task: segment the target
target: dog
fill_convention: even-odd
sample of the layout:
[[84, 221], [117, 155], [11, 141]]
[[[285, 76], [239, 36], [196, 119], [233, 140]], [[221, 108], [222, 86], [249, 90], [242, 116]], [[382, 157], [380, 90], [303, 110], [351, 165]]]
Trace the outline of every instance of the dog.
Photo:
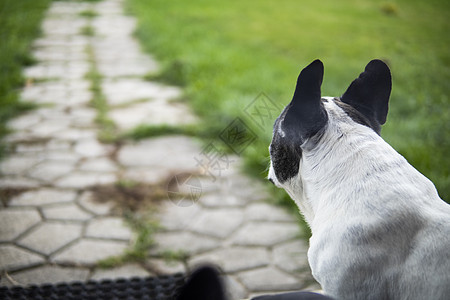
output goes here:
[[382, 60], [372, 60], [358, 78], [353, 81], [341, 97], [321, 97], [321, 91], [324, 69], [321, 60], [316, 60], [302, 70], [298, 78], [292, 101], [287, 105], [275, 122], [272, 141], [269, 147], [271, 161], [268, 179], [278, 187], [285, 189], [296, 204], [310, 227], [312, 233], [308, 255], [308, 260], [314, 277], [321, 285], [325, 294], [337, 299], [450, 299], [450, 206], [440, 198], [433, 183], [420, 173], [380, 137], [381, 126], [386, 120], [392, 83], [389, 67]]

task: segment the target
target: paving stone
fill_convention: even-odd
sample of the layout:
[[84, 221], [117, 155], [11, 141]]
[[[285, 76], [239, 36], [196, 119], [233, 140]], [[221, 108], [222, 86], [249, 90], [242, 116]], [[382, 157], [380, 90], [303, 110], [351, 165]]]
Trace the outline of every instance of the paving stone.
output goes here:
[[113, 239], [130, 240], [132, 236], [132, 232], [130, 228], [126, 226], [121, 218], [117, 217], [107, 217], [103, 218], [93, 219], [88, 225], [86, 231], [86, 237], [100, 238], [109, 239]]
[[[65, 282], [82, 281], [87, 281], [89, 274], [89, 270], [85, 268], [76, 268], [68, 267], [50, 266], [46, 265], [46, 266], [39, 267], [19, 272], [13, 274], [9, 274], [12, 279], [21, 284], [24, 285], [52, 283], [53, 284]], [[0, 285], [5, 286], [10, 286], [11, 284], [4, 279], [0, 283]]]
[[186, 268], [185, 268], [184, 264], [178, 261], [169, 261], [162, 259], [150, 258], [146, 263], [150, 268], [152, 270], [159, 275], [167, 274], [184, 273], [186, 272]]
[[[56, 106], [39, 109], [38, 112], [43, 110], [50, 111], [57, 111], [61, 108], [75, 108], [81, 105], [86, 105], [92, 97], [92, 94], [89, 89], [89, 82], [81, 79], [69, 80], [65, 79], [63, 84], [61, 81], [50, 81], [43, 83], [35, 84], [25, 88], [20, 97], [25, 100], [41, 104], [48, 103], [58, 105]], [[67, 115], [71, 113], [71, 111], [61, 111], [59, 115]], [[47, 118], [48, 114], [38, 114]]]
[[48, 47], [44, 49], [37, 49], [33, 52], [33, 56], [39, 61], [45, 62], [72, 61], [83, 61], [88, 59], [86, 52], [80, 51], [76, 51], [74, 48], [72, 51], [68, 49], [62, 49], [59, 47]]
[[222, 207], [242, 207], [246, 205], [247, 201], [235, 195], [230, 195], [219, 193], [216, 193], [212, 194], [207, 194], [203, 196], [199, 199], [199, 202], [203, 205], [207, 207], [213, 207], [217, 208]]
[[204, 234], [209, 235], [220, 238], [225, 238], [229, 236], [233, 232], [241, 226], [244, 220], [242, 210], [238, 209], [230, 208], [222, 208], [215, 210], [203, 210], [197, 219], [193, 220], [189, 228], [194, 231]]
[[165, 100], [154, 100], [152, 101], [142, 102], [111, 110], [109, 113], [110, 118], [115, 122], [119, 129], [124, 131], [133, 129], [139, 125], [145, 124], [150, 125], [182, 125], [195, 123], [197, 120], [190, 111], [189, 107], [182, 103], [176, 102], [169, 102]]
[[201, 152], [199, 145], [190, 138], [185, 136], [169, 136], [143, 140], [136, 143], [124, 145], [118, 152], [118, 160], [124, 167], [142, 167], [140, 168], [150, 167], [165, 170], [171, 170], [181, 172], [194, 172], [198, 170], [197, 163], [194, 158], [197, 155]]
[[[46, 36], [36, 39], [33, 44], [36, 48], [58, 47], [67, 49], [72, 48], [79, 50], [85, 49], [89, 42], [88, 37], [78, 35], [69, 37], [61, 36]], [[61, 64], [50, 64], [45, 66], [48, 68], [39, 69], [39, 71], [33, 69], [30, 73], [25, 72], [25, 76], [33, 78], [33, 75], [39, 75], [35, 78], [43, 77], [41, 78], [54, 78], [75, 79], [82, 79], [84, 76], [59, 76], [63, 74], [63, 72], [49, 73], [47, 69], [57, 67], [61, 68]], [[25, 71], [26, 71], [30, 68], [26, 68]], [[77, 73], [76, 75], [82, 75]], [[52, 75], [54, 76], [49, 76], [48, 74]], [[63, 67], [68, 67], [63, 65]], [[56, 70], [60, 71], [59, 69]]]
[[72, 146], [70, 142], [62, 140], [52, 139], [51, 140], [47, 142], [46, 147], [45, 149], [48, 151], [54, 151], [69, 150]]
[[15, 152], [21, 154], [32, 154], [42, 152], [45, 150], [45, 143], [41, 142], [38, 142], [34, 143], [17, 143], [15, 146]]
[[237, 245], [249, 245], [268, 246], [272, 246], [282, 242], [288, 241], [298, 237], [300, 233], [300, 229], [298, 225], [294, 223], [285, 223], [263, 222], [257, 223], [249, 223], [240, 228], [233, 237], [233, 243]]
[[266, 203], [262, 202], [253, 203], [248, 205], [245, 210], [245, 219], [253, 221], [281, 221], [292, 222], [293, 216], [288, 213], [282, 208]]
[[269, 193], [266, 186], [265, 186], [260, 182], [254, 179], [248, 177], [241, 174], [235, 174], [231, 173], [231, 175], [227, 178], [229, 186], [230, 186], [229, 190], [231, 194], [237, 195], [242, 198], [247, 200], [248, 202], [255, 201], [267, 201]]
[[276, 266], [280, 267], [279, 268], [288, 272], [296, 272], [298, 273], [305, 270], [309, 270], [309, 266], [307, 258], [308, 245], [302, 240], [298, 240], [289, 242], [273, 247], [273, 260]]
[[23, 174], [42, 160], [42, 158], [38, 157], [26, 156], [12, 155], [4, 159], [0, 164], [0, 173], [6, 175], [18, 175]]
[[[91, 123], [90, 125], [95, 122], [95, 120], [97, 113], [94, 109], [85, 107], [75, 107], [77, 108], [72, 108], [70, 111], [70, 115], [72, 116], [74, 121], [76, 121], [74, 124], [76, 125], [82, 123], [80, 124], [86, 124]], [[80, 120], [84, 121], [80, 122]]]
[[15, 130], [24, 130], [33, 126], [39, 123], [41, 119], [40, 116], [36, 115], [32, 113], [29, 113], [15, 118], [9, 121], [8, 121], [7, 125], [10, 129]]
[[157, 245], [154, 249], [150, 249], [152, 253], [161, 253], [168, 250], [173, 251], [181, 251], [185, 252], [190, 255], [199, 253], [219, 247], [220, 241], [208, 237], [200, 236], [185, 231], [179, 232], [171, 232], [157, 233], [154, 235], [154, 239]]
[[14, 176], [6, 177], [5, 176], [0, 178], [0, 188], [7, 189], [29, 189], [38, 187], [40, 184], [38, 181], [31, 179], [18, 176]]
[[95, 132], [91, 130], [83, 129], [79, 129], [71, 128], [73, 129], [68, 129], [54, 134], [53, 138], [57, 138], [70, 141], [76, 141], [82, 139], [88, 138], [92, 138], [96, 137], [96, 132]]
[[54, 223], [46, 222], [35, 228], [18, 241], [19, 245], [24, 246], [45, 255], [49, 255], [64, 246], [78, 238], [81, 237], [82, 227], [80, 224], [72, 224]]
[[117, 176], [113, 173], [105, 173], [83, 172], [73, 172], [61, 178], [55, 182], [55, 186], [65, 188], [71, 188], [84, 189], [91, 186], [111, 184], [117, 181]]
[[9, 206], [41, 206], [49, 204], [62, 203], [66, 203], [74, 201], [76, 196], [76, 192], [69, 190], [58, 190], [54, 189], [44, 188], [45, 189], [36, 190], [25, 192], [11, 199]]
[[[202, 175], [204, 176], [197, 176], [198, 181], [199, 179], [199, 184], [201, 187], [202, 191], [202, 195], [217, 193], [223, 193], [222, 188], [222, 181], [220, 180], [214, 179], [213, 177], [206, 175]], [[200, 198], [199, 201], [201, 202]]]
[[171, 230], [185, 230], [191, 227], [193, 222], [197, 220], [202, 210], [200, 206], [196, 204], [190, 206], [184, 207], [175, 205], [172, 201], [166, 201], [160, 204], [159, 211], [157, 217], [160, 224], [164, 229]]
[[85, 18], [69, 18], [47, 18], [43, 20], [42, 27], [44, 32], [48, 35], [53, 36], [57, 35], [64, 36], [72, 36], [77, 34], [80, 32], [81, 28], [88, 25], [88, 20]]
[[125, 180], [129, 180], [135, 182], [150, 184], [157, 184], [161, 183], [162, 179], [164, 179], [168, 177], [172, 174], [169, 170], [163, 171], [159, 169], [146, 168], [144, 169], [128, 168], [123, 170], [121, 174], [121, 178]]
[[82, 210], [75, 204], [70, 203], [68, 204], [60, 205], [49, 207], [43, 208], [43, 214], [46, 219], [56, 220], [75, 221], [85, 221], [91, 219], [92, 215]]
[[[42, 120], [48, 121], [49, 120], [63, 120], [67, 119], [68, 113], [70, 110], [64, 107], [62, 107], [55, 105], [47, 105], [33, 111], [34, 114], [40, 116]], [[54, 98], [57, 98], [66, 96], [66, 93], [56, 88], [61, 86], [61, 83], [60, 83], [51, 89], [48, 89], [53, 93], [51, 94], [55, 93]]]
[[11, 133], [4, 137], [3, 141], [6, 143], [10, 144], [14, 144], [24, 142], [34, 142], [36, 141], [36, 137], [29, 132], [27, 131], [16, 131], [12, 133]]
[[0, 245], [0, 270], [13, 271], [18, 270], [22, 268], [35, 266], [44, 262], [44, 258], [39, 255], [15, 246], [9, 245]]
[[57, 161], [52, 161], [48, 160], [43, 162], [31, 169], [28, 173], [30, 177], [44, 181], [51, 182], [64, 175], [65, 175], [74, 170], [74, 162], [68, 161], [69, 162]]
[[62, 131], [68, 128], [70, 123], [69, 120], [62, 121], [58, 120], [60, 121], [50, 121], [42, 122], [34, 126], [30, 129], [31, 133], [37, 137], [42, 138], [49, 138], [53, 136], [56, 132]]
[[100, 157], [98, 158], [87, 159], [81, 163], [78, 169], [82, 171], [87, 171], [108, 172], [115, 172], [119, 169], [117, 167], [112, 160], [106, 157]]
[[110, 105], [115, 105], [122, 104], [137, 100], [146, 99], [171, 99], [181, 97], [181, 90], [176, 87], [167, 86], [160, 84], [139, 79], [121, 79], [119, 80], [105, 80], [102, 84], [102, 89]]
[[58, 263], [62, 263], [86, 265], [90, 265], [94, 264], [98, 261], [108, 258], [112, 256], [116, 256], [120, 255], [124, 252], [127, 247], [127, 243], [120, 241], [99, 240], [83, 239], [65, 249], [59, 253], [53, 256], [52, 261]]
[[[53, 62], [46, 64], [40, 64], [30, 67], [24, 69], [24, 74], [26, 78], [36, 78], [41, 79], [50, 78], [73, 79], [82, 79], [89, 70], [89, 65], [85, 62], [69, 63], [69, 64]], [[73, 45], [86, 45], [87, 43], [85, 39], [81, 38], [68, 40], [62, 39], [58, 41], [54, 37], [50, 40], [40, 39], [35, 43], [37, 46], [56, 45], [68, 46], [69, 47]]]
[[79, 140], [75, 146], [75, 151], [79, 154], [85, 157], [94, 157], [103, 156], [108, 154], [108, 147], [106, 147], [98, 142], [98, 140], [94, 139], [88, 139], [84, 140]]
[[62, 1], [60, 2], [54, 2], [50, 7], [47, 12], [47, 16], [66, 17], [63, 15], [77, 15], [82, 11], [88, 9], [92, 8], [91, 7], [90, 3], [86, 2], [74, 2]]
[[302, 284], [294, 277], [272, 267], [266, 267], [258, 269], [242, 272], [237, 275], [238, 277], [247, 289], [252, 292], [263, 291], [281, 291], [298, 290], [302, 288]]
[[0, 241], [9, 241], [14, 239], [27, 230], [41, 221], [41, 218], [37, 210], [33, 209], [14, 209], [10, 209], [0, 210]]
[[[139, 62], [148, 66], [150, 72], [155, 71], [155, 66], [157, 69], [157, 63], [150, 57], [140, 52], [140, 47], [136, 40], [131, 37], [125, 36], [118, 34], [114, 34], [102, 37], [93, 41], [94, 54], [98, 65], [102, 65], [113, 64], [120, 61], [122, 64], [128, 62], [133, 64]], [[115, 72], [110, 74], [105, 74], [104, 82], [108, 81], [109, 78], [118, 76]], [[126, 78], [112, 78], [112, 80], [121, 80]]]
[[246, 290], [245, 287], [232, 276], [226, 276], [224, 279], [224, 283], [226, 288], [226, 292], [228, 296], [229, 299], [242, 299], [247, 298], [248, 295]]
[[96, 215], [105, 215], [109, 214], [114, 205], [114, 203], [113, 202], [109, 202], [101, 203], [95, 200], [94, 200], [92, 192], [88, 191], [84, 191], [78, 200], [78, 203], [86, 210]]
[[58, 162], [70, 163], [75, 164], [81, 159], [80, 155], [70, 151], [66, 150], [56, 150], [52, 151], [47, 151], [47, 152], [43, 154], [46, 160], [52, 160]]
[[195, 256], [189, 261], [189, 266], [202, 265], [207, 263], [211, 263], [220, 266], [225, 272], [229, 272], [231, 273], [266, 266], [270, 263], [270, 257], [268, 252], [265, 248], [257, 247], [231, 247], [227, 248], [223, 248]]
[[143, 59], [129, 60], [120, 60], [114, 63], [110, 62], [105, 62], [99, 61], [97, 65], [98, 69], [104, 77], [110, 77], [136, 76], [144, 76], [157, 70], [157, 65], [155, 65], [153, 61], [148, 59], [142, 58]]
[[92, 25], [95, 29], [96, 33], [101, 36], [103, 35], [109, 36], [111, 35], [124, 37], [126, 38], [132, 35], [135, 29], [136, 25], [136, 21], [134, 18], [117, 14], [113, 16], [110, 15], [106, 16], [100, 16], [96, 18], [92, 21]]
[[125, 265], [108, 269], [101, 269], [97, 268], [93, 273], [90, 279], [93, 280], [114, 279], [121, 278], [142, 277], [146, 277], [152, 275], [143, 268], [137, 264], [127, 264]]

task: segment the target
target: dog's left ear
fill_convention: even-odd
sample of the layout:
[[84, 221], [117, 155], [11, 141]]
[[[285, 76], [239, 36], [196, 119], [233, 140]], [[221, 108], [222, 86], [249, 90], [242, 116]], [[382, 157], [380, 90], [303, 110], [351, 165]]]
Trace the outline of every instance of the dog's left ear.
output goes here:
[[283, 129], [290, 140], [296, 144], [301, 144], [307, 139], [315, 135], [320, 129], [324, 127], [328, 119], [327, 114], [321, 102], [321, 88], [324, 72], [323, 64], [320, 60], [316, 60], [302, 70], [298, 77], [296, 86], [292, 101], [286, 108], [287, 111], [283, 123]]
[[364, 72], [360, 74], [359, 78], [355, 79], [341, 98], [342, 101], [350, 105], [371, 121], [371, 123], [376, 122], [379, 126], [385, 124], [388, 111], [388, 103], [391, 91], [392, 83], [391, 74], [388, 66], [382, 60], [372, 60], [365, 68]]

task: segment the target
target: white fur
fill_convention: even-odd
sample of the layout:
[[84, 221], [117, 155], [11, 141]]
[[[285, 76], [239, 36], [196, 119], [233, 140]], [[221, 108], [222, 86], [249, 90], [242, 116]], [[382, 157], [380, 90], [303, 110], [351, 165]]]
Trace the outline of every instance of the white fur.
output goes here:
[[308, 140], [302, 146], [302, 155], [297, 176], [282, 184], [277, 180], [271, 163], [269, 175], [276, 185], [285, 189], [298, 206], [312, 230], [308, 258], [313, 274], [326, 293], [339, 299], [450, 299], [450, 206], [440, 199], [432, 182], [421, 174], [369, 127], [356, 123], [331, 99], [324, 103], [329, 119], [320, 142], [312, 146]]

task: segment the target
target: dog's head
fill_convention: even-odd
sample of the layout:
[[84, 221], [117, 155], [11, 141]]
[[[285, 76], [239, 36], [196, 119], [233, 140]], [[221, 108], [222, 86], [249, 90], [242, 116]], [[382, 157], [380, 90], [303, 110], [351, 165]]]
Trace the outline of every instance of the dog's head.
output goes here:
[[312, 151], [324, 143], [333, 143], [334, 139], [329, 137], [338, 135], [343, 132], [348, 133], [362, 129], [369, 129], [371, 134], [380, 135], [381, 125], [385, 123], [388, 109], [388, 103], [391, 90], [391, 76], [390, 71], [386, 64], [380, 60], [372, 60], [358, 78], [352, 82], [341, 98], [321, 97], [321, 87], [324, 69], [321, 60], [316, 60], [302, 70], [298, 78], [292, 101], [287, 105], [275, 122], [270, 150], [271, 164], [269, 172], [269, 178], [276, 186], [284, 188], [292, 197], [296, 190], [301, 189], [301, 174], [299, 174], [302, 157], [306, 151]]

